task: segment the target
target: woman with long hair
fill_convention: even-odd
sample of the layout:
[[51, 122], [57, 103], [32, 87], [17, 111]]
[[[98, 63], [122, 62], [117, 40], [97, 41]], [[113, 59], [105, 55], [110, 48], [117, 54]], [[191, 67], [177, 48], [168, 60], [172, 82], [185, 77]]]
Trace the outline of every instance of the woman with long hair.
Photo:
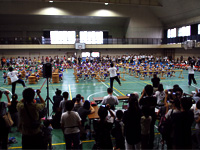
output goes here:
[[141, 117], [141, 110], [140, 110], [137, 97], [136, 98], [135, 94], [131, 94], [128, 100], [129, 105], [128, 110], [124, 112], [123, 123], [124, 123], [124, 127], [125, 145], [126, 149], [140, 149], [141, 135], [141, 123], [140, 125]]

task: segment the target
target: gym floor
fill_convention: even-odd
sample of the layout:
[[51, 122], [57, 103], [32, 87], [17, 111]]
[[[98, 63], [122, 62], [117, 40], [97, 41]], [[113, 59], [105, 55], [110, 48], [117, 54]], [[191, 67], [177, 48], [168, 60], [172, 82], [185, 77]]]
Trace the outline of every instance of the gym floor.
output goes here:
[[[78, 84], [76, 83], [75, 78], [73, 74], [73, 69], [67, 69], [63, 74], [63, 80], [59, 83], [54, 84], [50, 83], [49, 86], [49, 93], [51, 99], [55, 94], [56, 88], [60, 89], [60, 90], [69, 92], [69, 100], [76, 96], [76, 94], [80, 94], [87, 100], [92, 100], [93, 97], [102, 97], [107, 95], [107, 87], [109, 87], [109, 78], [106, 79], [105, 82], [99, 82], [95, 79], [90, 79], [86, 80], [80, 79]], [[125, 74], [126, 81], [121, 80], [122, 86], [119, 86], [115, 80], [114, 83], [114, 95], [118, 96], [125, 95], [129, 93], [136, 92], [141, 93], [145, 85], [152, 83], [149, 77], [145, 77], [145, 80], [141, 80], [132, 76]], [[165, 89], [169, 89], [173, 87], [174, 84], [178, 84], [182, 88], [185, 93], [190, 93], [195, 90], [199, 86], [200, 82], [200, 72], [195, 71], [195, 77], [197, 81], [197, 85], [192, 84], [192, 86], [188, 87], [188, 71], [184, 69], [183, 73], [184, 79], [178, 77], [180, 72], [177, 72], [175, 77], [168, 77], [161, 81]], [[55, 129], [52, 131], [53, 137], [52, 141], [54, 149], [65, 149], [64, 137], [61, 129]], [[20, 132], [16, 132], [16, 127], [12, 128], [12, 133], [9, 133], [9, 137], [16, 137], [17, 143], [10, 145], [9, 149], [21, 149], [21, 136]], [[31, 85], [26, 82], [26, 86], [35, 89], [40, 89], [46, 79], [42, 78], [37, 84]], [[82, 141], [83, 145], [83, 149], [91, 149], [94, 143], [94, 139]], [[3, 77], [0, 81], [0, 90], [7, 90], [11, 91], [11, 85], [3, 84]], [[22, 98], [22, 93], [23, 89], [22, 85], [17, 84], [16, 89], [16, 94], [18, 94], [19, 100]], [[47, 95], [47, 90], [46, 88], [47, 84], [45, 83], [41, 91], [41, 95], [45, 100]], [[159, 133], [155, 130], [156, 137], [159, 137], [159, 138], [155, 138], [155, 147], [158, 146], [158, 142], [160, 141], [160, 137]], [[120, 103], [116, 109], [121, 109], [122, 103]], [[6, 97], [3, 96], [1, 101], [6, 101]], [[50, 102], [50, 113], [52, 109], [52, 104]], [[0, 71], [0, 75], [2, 75], [3, 71]]]

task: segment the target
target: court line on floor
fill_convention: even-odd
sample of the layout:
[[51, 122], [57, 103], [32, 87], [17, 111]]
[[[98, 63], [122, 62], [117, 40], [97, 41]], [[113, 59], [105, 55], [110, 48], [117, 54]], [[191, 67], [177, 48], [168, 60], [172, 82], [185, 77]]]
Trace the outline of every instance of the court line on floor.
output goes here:
[[69, 89], [70, 98], [72, 101], [72, 96], [70, 84], [68, 85]]
[[1, 89], [2, 89], [6, 91], [10, 91], [9, 92], [12, 96], [12, 92], [5, 88], [1, 87], [0, 88]]
[[[101, 81], [102, 84], [108, 88], [110, 87], [108, 86], [103, 82]], [[119, 96], [114, 90], [113, 93], [114, 93], [118, 96]]]
[[92, 94], [90, 94], [87, 98], [88, 101], [90, 97], [96, 94], [102, 93], [103, 92], [107, 92], [105, 91], [99, 91], [101, 92], [96, 92]]
[[200, 89], [199, 87], [192, 85], [190, 85], [198, 89]]

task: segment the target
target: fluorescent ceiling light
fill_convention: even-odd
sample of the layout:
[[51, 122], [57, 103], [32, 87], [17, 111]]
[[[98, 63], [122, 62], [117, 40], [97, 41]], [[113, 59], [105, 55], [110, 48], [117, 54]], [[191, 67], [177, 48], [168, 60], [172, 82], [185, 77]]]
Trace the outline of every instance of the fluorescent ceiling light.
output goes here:
[[51, 3], [53, 3], [53, 1], [48, 1]]
[[108, 5], [110, 3], [105, 3], [105, 5]]

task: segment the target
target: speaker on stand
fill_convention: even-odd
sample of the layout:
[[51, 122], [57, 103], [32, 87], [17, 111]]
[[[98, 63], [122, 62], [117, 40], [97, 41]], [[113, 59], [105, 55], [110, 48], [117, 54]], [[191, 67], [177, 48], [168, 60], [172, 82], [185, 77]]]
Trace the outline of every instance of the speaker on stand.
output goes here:
[[47, 104], [47, 118], [49, 115], [49, 100], [53, 105], [53, 101], [50, 99], [49, 94], [49, 78], [53, 77], [52, 76], [52, 67], [51, 63], [47, 63], [43, 64], [43, 77], [47, 79], [47, 88], [46, 86], [47, 90], [47, 95], [45, 101]]

